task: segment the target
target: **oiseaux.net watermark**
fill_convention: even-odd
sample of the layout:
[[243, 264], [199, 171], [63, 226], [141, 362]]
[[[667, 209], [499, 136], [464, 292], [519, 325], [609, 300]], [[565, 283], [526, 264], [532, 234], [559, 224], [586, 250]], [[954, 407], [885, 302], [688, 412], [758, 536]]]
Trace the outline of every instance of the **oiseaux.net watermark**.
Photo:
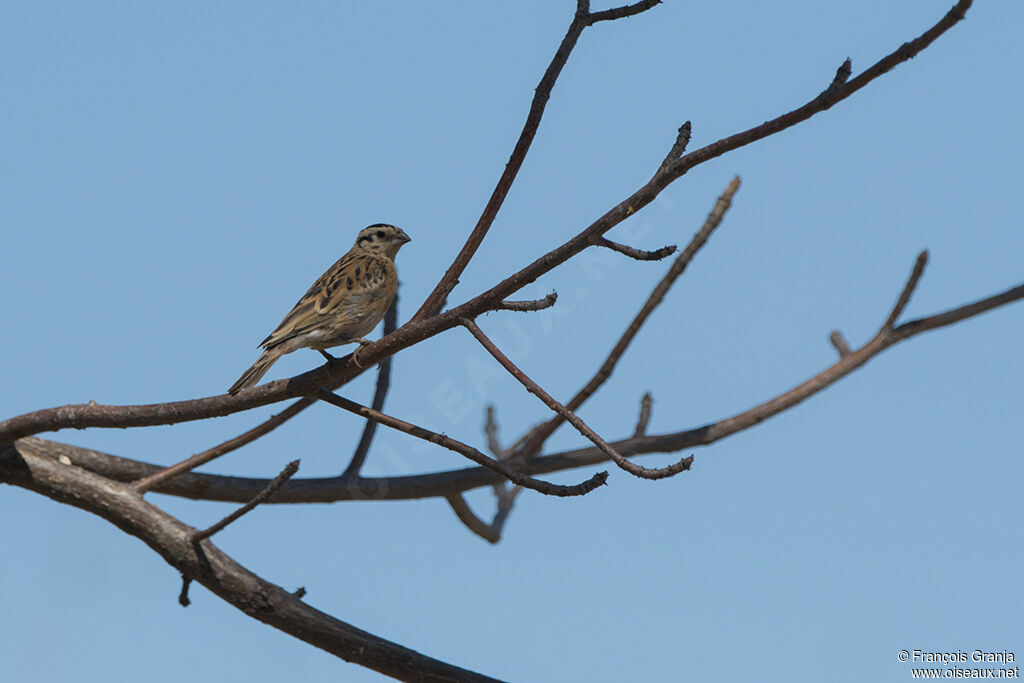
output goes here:
[[911, 664], [911, 677], [917, 679], [1020, 679], [1020, 667], [1014, 664], [1016, 660], [1015, 653], [1008, 650], [992, 651], [977, 649], [970, 651], [961, 650], [940, 652], [917, 649], [898, 651], [898, 661]]

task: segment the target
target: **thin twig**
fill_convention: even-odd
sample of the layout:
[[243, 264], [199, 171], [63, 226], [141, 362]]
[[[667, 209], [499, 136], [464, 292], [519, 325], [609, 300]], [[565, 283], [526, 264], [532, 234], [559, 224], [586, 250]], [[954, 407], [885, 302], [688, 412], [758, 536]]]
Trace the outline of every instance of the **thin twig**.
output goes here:
[[311, 399], [300, 399], [280, 413], [242, 434], [209, 449], [134, 482], [131, 487], [140, 494], [149, 490], [243, 446], [272, 431], [313, 403]]
[[589, 25], [602, 21], [618, 19], [633, 16], [649, 9], [661, 3], [661, 0], [644, 0], [628, 5], [597, 12], [588, 12], [588, 16], [587, 20]]
[[[615, 345], [604, 362], [594, 375], [566, 405], [568, 410], [575, 411], [598, 390], [611, 375], [617, 364], [645, 322], [662, 301], [670, 289], [724, 218], [740, 185], [740, 178], [736, 175], [716, 201], [702, 226], [683, 251], [675, 260], [668, 271], [653, 289], [648, 298]], [[559, 413], [524, 436], [520, 451], [528, 458], [537, 453], [544, 443], [565, 420]]]
[[690, 141], [692, 129], [690, 121], [686, 121], [679, 127], [676, 139], [659, 168], [659, 172], [663, 172], [684, 153]]
[[[601, 20], [618, 18], [614, 13], [624, 16], [638, 13], [649, 7], [630, 7], [593, 14], [589, 12], [589, 3], [578, 3], [576, 13], [563, 39], [538, 85], [522, 130], [503, 172], [475, 227], [444, 275], [413, 317], [411, 321], [417, 321], [437, 314], [440, 310], [492, 225], [523, 163], [538, 129], [552, 90], [580, 35], [587, 26]], [[645, 4], [652, 6], [657, 2], [649, 2]]]
[[851, 352], [850, 348], [842, 333], [838, 330], [833, 330], [828, 337], [830, 342], [836, 350], [840, 358], [843, 358]]
[[747, 130], [722, 139], [684, 156], [670, 166], [671, 176], [677, 177], [695, 166], [733, 150], [784, 130], [830, 108], [853, 94], [894, 67], [913, 58], [962, 19], [974, 0], [960, 0], [938, 22], [915, 39], [901, 44], [899, 48], [885, 56], [852, 80], [847, 80], [852, 69], [848, 59], [839, 67], [833, 80], [823, 92], [803, 106]]
[[183, 607], [188, 607], [191, 603], [189, 596], [189, 590], [192, 579], [184, 574], [182, 576], [182, 585], [178, 599], [179, 604]]
[[372, 418], [386, 426], [454, 451], [520, 485], [547, 495], [562, 496], [570, 496], [583, 495], [604, 484], [608, 476], [608, 472], [600, 472], [589, 479], [577, 485], [565, 486], [542, 481], [525, 475], [496, 460], [492, 459], [473, 447], [454, 439], [371, 409], [321, 388], [317, 393], [317, 398], [343, 409], [368, 418]]
[[642, 396], [641, 400], [639, 416], [634, 432], [634, 438], [640, 437], [646, 435], [647, 430], [651, 415], [652, 405], [653, 400], [650, 392], [645, 392]]
[[193, 544], [197, 544], [222, 530], [269, 499], [298, 471], [300, 460], [293, 460], [259, 493], [248, 502], [206, 529], [195, 533], [191, 540]]
[[501, 445], [498, 432], [499, 428], [496, 421], [495, 408], [494, 404], [487, 404], [485, 411], [485, 419], [484, 432], [490, 452], [499, 460], [503, 459], [505, 450]]
[[906, 307], [917, 286], [927, 264], [929, 254], [926, 249], [918, 255], [911, 273], [894, 307], [890, 313], [882, 327], [886, 330], [892, 329], [898, 318], [902, 314]]
[[596, 245], [602, 247], [621, 253], [636, 260], [649, 261], [655, 261], [660, 260], [674, 253], [677, 249], [676, 245], [665, 246], [653, 251], [643, 250], [632, 247], [615, 242], [602, 237], [596, 241]]
[[[367, 456], [376, 432], [377, 423], [372, 420], [367, 420], [359, 442], [347, 467], [342, 474], [343, 477], [358, 477]], [[379, 411], [383, 409], [387, 393], [390, 386], [390, 377], [393, 357], [389, 356], [380, 361], [375, 390], [371, 405], [373, 409]], [[382, 335], [386, 336], [394, 332], [397, 326], [398, 304], [397, 294], [385, 315]]]
[[555, 304], [557, 300], [557, 292], [553, 291], [541, 299], [534, 300], [518, 301], [500, 301], [494, 308], [494, 310], [523, 311], [521, 312], [537, 311], [549, 308]]
[[655, 480], [670, 477], [689, 469], [693, 460], [692, 456], [687, 457], [672, 465], [662, 468], [646, 468], [631, 462], [618, 453], [576, 415], [554, 399], [501, 352], [497, 347], [472, 320], [464, 319], [461, 323], [477, 340], [507, 371], [550, 408], [560, 415], [603, 452], [620, 468], [640, 478]]

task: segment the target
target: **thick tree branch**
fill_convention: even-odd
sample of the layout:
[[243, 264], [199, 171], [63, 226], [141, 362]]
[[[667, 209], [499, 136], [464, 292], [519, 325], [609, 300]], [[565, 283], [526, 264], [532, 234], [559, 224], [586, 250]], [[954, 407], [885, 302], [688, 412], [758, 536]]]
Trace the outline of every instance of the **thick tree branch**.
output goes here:
[[67, 465], [36, 453], [28, 439], [0, 449], [0, 481], [18, 486], [100, 516], [146, 543], [184, 576], [191, 578], [246, 614], [338, 657], [404, 681], [495, 681], [490, 678], [431, 658], [356, 628], [308, 605], [284, 589], [261, 578], [237, 563], [208, 540], [201, 541], [201, 555], [191, 541], [195, 530], [147, 502], [129, 488], [81, 468]]

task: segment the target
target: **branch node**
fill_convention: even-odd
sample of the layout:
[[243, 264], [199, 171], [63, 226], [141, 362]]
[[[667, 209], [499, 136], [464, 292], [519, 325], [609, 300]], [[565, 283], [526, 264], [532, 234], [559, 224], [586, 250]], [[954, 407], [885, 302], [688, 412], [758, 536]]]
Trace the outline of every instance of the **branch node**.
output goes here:
[[531, 393], [535, 395], [554, 412], [572, 425], [583, 436], [592, 442], [620, 468], [640, 478], [655, 480], [673, 476], [689, 468], [689, 463], [684, 459], [672, 465], [658, 469], [649, 469], [631, 462], [619, 453], [574, 413], [556, 400], [534, 381], [530, 378], [493, 343], [474, 321], [468, 318], [462, 318], [461, 323], [494, 358], [501, 365]]
[[833, 330], [828, 337], [830, 342], [836, 350], [841, 360], [852, 352], [841, 331], [837, 330]]
[[891, 332], [898, 318], [902, 314], [909, 302], [917, 286], [922, 275], [928, 260], [929, 254], [928, 250], [924, 250], [918, 255], [911, 273], [895, 305], [881, 328], [880, 332]]
[[[731, 181], [716, 201], [702, 226], [675, 260], [669, 270], [654, 288], [648, 298], [613, 348], [604, 362], [592, 378], [565, 406], [570, 411], [575, 411], [595, 393], [611, 375], [615, 367], [652, 312], [661, 304], [670, 289], [720, 224], [731, 205], [734, 196], [742, 183], [737, 175]], [[539, 452], [544, 443], [565, 420], [560, 412], [545, 422], [533, 428], [522, 437], [510, 449], [529, 459]]]
[[691, 121], [686, 121], [679, 128], [676, 140], [659, 168], [659, 172], [661, 172], [682, 156], [686, 149], [691, 137]]
[[677, 245], [670, 245], [651, 251], [639, 249], [615, 242], [601, 236], [595, 243], [598, 246], [603, 247], [618, 252], [636, 260], [647, 261], [655, 261], [660, 260], [674, 253], [677, 249]]
[[183, 607], [188, 607], [191, 603], [189, 596], [189, 590], [192, 579], [182, 574], [182, 585], [178, 599], [179, 604]]
[[638, 420], [634, 432], [634, 438], [638, 437], [645, 436], [650, 419], [653, 400], [650, 392], [645, 392], [642, 396], [640, 404], [640, 410]]
[[308, 593], [304, 586], [301, 586], [291, 593], [296, 599], [302, 599]]
[[836, 95], [846, 84], [852, 73], [852, 62], [848, 57], [840, 66], [837, 70], [835, 76], [830, 84], [822, 94], [823, 97], [828, 97]]
[[458, 453], [519, 485], [547, 495], [564, 496], [585, 495], [604, 483], [609, 474], [601, 471], [589, 479], [576, 485], [560, 485], [536, 479], [510, 467], [505, 463], [491, 458], [469, 445], [447, 436], [407, 422], [359, 404], [325, 389], [321, 388], [315, 394], [319, 399], [360, 416], [373, 419], [388, 427], [435, 444]]

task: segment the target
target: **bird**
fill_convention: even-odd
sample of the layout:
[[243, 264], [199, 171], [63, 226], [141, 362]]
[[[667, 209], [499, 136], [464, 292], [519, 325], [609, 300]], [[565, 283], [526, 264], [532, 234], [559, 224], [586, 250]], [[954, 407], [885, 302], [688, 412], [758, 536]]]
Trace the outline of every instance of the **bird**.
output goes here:
[[391, 224], [379, 223], [368, 226], [358, 233], [353, 247], [318, 278], [277, 327], [260, 345], [263, 351], [254, 364], [227, 390], [232, 395], [256, 384], [281, 356], [301, 348], [313, 348], [329, 359], [333, 358], [324, 349], [350, 343], [358, 343], [362, 346], [371, 343], [362, 337], [372, 331], [385, 314], [397, 292], [398, 278], [394, 260], [400, 248], [412, 239], [401, 229]]

